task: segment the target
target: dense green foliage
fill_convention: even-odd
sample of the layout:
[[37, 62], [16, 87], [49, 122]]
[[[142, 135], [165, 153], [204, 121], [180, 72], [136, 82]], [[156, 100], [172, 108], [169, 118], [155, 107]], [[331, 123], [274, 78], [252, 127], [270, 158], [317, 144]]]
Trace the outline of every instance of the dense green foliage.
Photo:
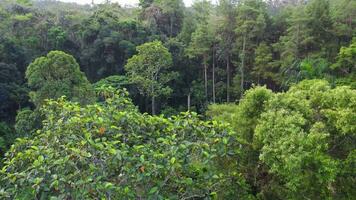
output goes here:
[[355, 192], [351, 186], [355, 184], [355, 169], [356, 129], [356, 91], [346, 87], [331, 88], [329, 82], [318, 80], [312, 80], [302, 82], [294, 86], [286, 93], [274, 93], [263, 87], [256, 87], [246, 92], [245, 96], [238, 105], [215, 105], [210, 107], [208, 114], [217, 120], [229, 122], [236, 132], [238, 139], [242, 144], [241, 154], [239, 169], [244, 175], [247, 181], [255, 190], [256, 195], [264, 199], [282, 199], [286, 198], [291, 199], [351, 199], [355, 196]]
[[[166, 69], [166, 74], [179, 73], [165, 86], [170, 88], [171, 92], [165, 92], [164, 98], [156, 98], [156, 113], [168, 109], [174, 109], [179, 112], [188, 109], [203, 113], [209, 102], [231, 102], [240, 98], [244, 91], [254, 84], [266, 85], [270, 89], [277, 91], [288, 89], [290, 85], [303, 79], [324, 78], [337, 85], [354, 85], [355, 69], [354, 51], [355, 21], [356, 6], [353, 0], [328, 0], [288, 1], [274, 0], [267, 1], [257, 0], [229, 1], [221, 0], [214, 4], [206, 0], [196, 1], [190, 8], [184, 6], [181, 0], [156, 0], [140, 2], [140, 8], [122, 7], [115, 3], [96, 4], [92, 6], [84, 6], [51, 1], [25, 1], [5, 0], [0, 5], [0, 53], [1, 69], [0, 97], [4, 102], [0, 108], [0, 116], [2, 121], [14, 122], [17, 109], [31, 105], [28, 101], [25, 74], [27, 66], [37, 58], [47, 54], [52, 50], [59, 50], [72, 55], [76, 59], [89, 81], [93, 83], [110, 76], [125, 76], [129, 75], [125, 67], [129, 58], [138, 53], [137, 47], [147, 42], [160, 41], [168, 50], [172, 57], [171, 67]], [[137, 82], [131, 82], [130, 95], [141, 111], [152, 112], [152, 96], [136, 91], [143, 86]]]
[[[228, 152], [237, 144], [234, 135], [225, 125], [215, 122], [199, 120], [195, 113], [185, 113], [169, 118], [140, 114], [127, 97], [127, 93], [121, 91], [115, 92], [106, 89], [98, 92], [105, 98], [104, 102], [83, 107], [76, 103], [69, 102], [62, 98], [57, 101], [48, 101], [42, 110], [46, 115], [43, 128], [39, 130], [31, 137], [19, 139], [7, 154], [4, 167], [0, 173], [2, 189], [1, 194], [2, 198], [21, 199], [47, 199], [53, 197], [61, 199], [86, 199], [103, 198], [107, 199], [146, 198], [158, 199], [162, 198], [179, 199], [198, 197], [200, 198], [216, 196], [228, 198], [235, 190], [239, 191], [238, 195], [244, 198], [248, 196], [247, 189], [242, 177], [228, 170], [223, 170], [225, 163], [231, 162], [231, 165], [236, 162], [234, 151]], [[236, 186], [229, 191], [225, 188], [231, 184]]]
[[188, 7], [180, 0], [139, 0], [139, 7], [129, 7], [106, 1], [100, 4], [82, 5], [51, 0], [0, 0], [0, 199], [7, 199], [354, 199], [355, 194], [356, 101], [356, 0], [196, 0]]
[[64, 95], [68, 97], [70, 100], [85, 103], [92, 101], [92, 89], [84, 74], [81, 72], [78, 64], [72, 56], [59, 51], [52, 51], [47, 54], [47, 56], [38, 58], [28, 66], [26, 73], [26, 77], [29, 86], [32, 90], [29, 94], [31, 100], [35, 105], [36, 107], [40, 107], [45, 99], [56, 99]]
[[172, 60], [171, 55], [167, 49], [158, 41], [153, 41], [155, 42], [146, 43], [137, 47], [138, 54], [129, 59], [125, 67], [128, 76], [132, 83], [136, 84], [141, 94], [145, 95], [152, 98], [151, 105], [152, 103], [152, 114], [155, 114], [155, 98], [162, 96], [168, 96], [172, 91], [172, 89], [165, 85], [176, 77], [176, 73], [166, 71], [172, 66]]

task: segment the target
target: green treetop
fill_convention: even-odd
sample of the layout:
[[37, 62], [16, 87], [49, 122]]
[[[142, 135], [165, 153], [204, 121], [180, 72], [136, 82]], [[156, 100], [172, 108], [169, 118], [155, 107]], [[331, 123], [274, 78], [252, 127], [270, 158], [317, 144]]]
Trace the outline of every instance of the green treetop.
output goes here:
[[130, 58], [125, 66], [128, 75], [131, 82], [135, 83], [140, 91], [141, 94], [151, 98], [152, 102], [152, 114], [155, 114], [155, 98], [161, 96], [166, 96], [170, 94], [173, 90], [166, 84], [170, 81], [176, 76], [176, 73], [166, 71], [171, 67], [172, 63], [172, 59], [171, 55], [168, 50], [164, 47], [162, 43], [158, 41], [154, 41], [143, 44], [137, 47], [138, 54]]
[[85, 76], [80, 70], [80, 68], [73, 56], [60, 51], [51, 51], [46, 56], [35, 59], [28, 67], [26, 71], [26, 77], [28, 81], [28, 84], [31, 89], [30, 96], [31, 100], [37, 107], [43, 104], [45, 99], [55, 99], [64, 95], [68, 97], [69, 99], [83, 103], [90, 102], [93, 96], [90, 83]]

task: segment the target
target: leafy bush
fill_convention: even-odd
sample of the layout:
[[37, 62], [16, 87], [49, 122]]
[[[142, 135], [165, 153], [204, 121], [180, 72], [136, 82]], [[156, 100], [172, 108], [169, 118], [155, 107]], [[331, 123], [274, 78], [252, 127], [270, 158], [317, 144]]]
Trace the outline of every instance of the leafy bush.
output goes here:
[[[218, 113], [219, 105], [212, 106], [209, 113], [213, 118], [229, 122], [234, 129], [241, 144], [238, 170], [242, 173], [258, 197], [262, 199], [351, 199], [355, 196], [355, 191], [348, 186], [356, 184], [355, 175], [355, 165], [356, 134], [356, 92], [347, 86], [331, 88], [329, 82], [322, 80], [307, 80], [293, 86], [288, 92], [275, 94], [262, 87], [258, 87], [246, 92], [245, 96], [238, 106], [231, 105], [230, 112]], [[222, 109], [227, 110], [225, 105], [221, 105]]]
[[40, 114], [38, 110], [34, 110], [34, 111], [28, 108], [24, 108], [24, 109], [19, 110], [16, 117], [15, 129], [18, 136], [26, 136], [31, 135], [35, 128], [39, 126], [41, 124], [40, 121]]
[[237, 144], [234, 135], [226, 125], [211, 121], [201, 121], [196, 113], [186, 113], [168, 118], [138, 113], [124, 91], [114, 92], [107, 90], [100, 93], [105, 100], [100, 103], [82, 107], [77, 103], [69, 102], [62, 98], [56, 101], [51, 100], [47, 101], [42, 109], [46, 116], [41, 130], [31, 137], [18, 139], [6, 155], [5, 165], [0, 174], [0, 181], [2, 188], [0, 194], [1, 198], [16, 199], [131, 199], [139, 198], [152, 199], [166, 199], [213, 198], [217, 197], [226, 198], [236, 196], [244, 199], [248, 198], [247, 188], [242, 177], [233, 170], [226, 170], [226, 167], [236, 165], [236, 152], [232, 151]]
[[118, 89], [123, 89], [121, 88], [126, 87], [131, 84], [126, 76], [117, 75], [113, 75], [102, 79], [95, 83], [93, 85], [94, 88], [99, 88], [104, 85], [112, 87]]

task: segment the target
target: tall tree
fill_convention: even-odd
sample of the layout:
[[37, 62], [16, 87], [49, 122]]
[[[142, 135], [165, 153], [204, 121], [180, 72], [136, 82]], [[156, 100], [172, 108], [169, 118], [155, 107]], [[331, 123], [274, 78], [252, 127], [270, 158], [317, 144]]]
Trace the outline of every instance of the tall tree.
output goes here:
[[271, 82], [275, 81], [277, 78], [277, 74], [278, 70], [276, 70], [273, 62], [272, 61], [272, 50], [270, 46], [269, 46], [264, 42], [263, 42], [256, 48], [255, 52], [254, 67], [253, 65], [252, 73], [257, 81], [258, 84], [266, 84], [271, 87]]
[[339, 0], [337, 1], [330, 1], [330, 9], [333, 25], [333, 31], [338, 37], [339, 43], [343, 44], [350, 41], [352, 37], [356, 35], [356, 2], [353, 0]]
[[245, 77], [247, 69], [247, 63], [251, 63], [251, 60], [253, 53], [252, 51], [258, 42], [262, 40], [263, 35], [266, 25], [266, 7], [265, 3], [261, 0], [243, 0], [238, 6], [238, 11], [236, 22], [237, 20], [237, 25], [235, 31], [237, 35], [237, 47], [240, 53], [240, 84], [241, 96], [244, 91]]
[[162, 9], [162, 13], [164, 14], [166, 18], [169, 18], [165, 21], [168, 21], [167, 25], [165, 29], [167, 33], [168, 36], [171, 37], [175, 36], [179, 33], [182, 26], [182, 23], [184, 19], [184, 4], [182, 0], [156, 0], [155, 3]]
[[115, 4], [109, 4], [107, 5], [101, 5], [95, 9], [91, 16], [87, 19], [84, 19], [77, 34], [81, 36], [80, 41], [80, 63], [87, 76], [90, 81], [97, 81], [105, 77], [116, 74], [123, 74], [125, 61], [134, 54], [136, 45], [144, 43], [147, 36], [145, 31], [141, 24], [137, 21], [132, 19], [125, 20], [125, 11], [119, 6]]
[[198, 27], [192, 35], [192, 40], [187, 50], [188, 56], [191, 58], [195, 58], [197, 57], [202, 59], [202, 63], [204, 72], [204, 82], [205, 96], [208, 101], [208, 71], [209, 61], [212, 43], [212, 35], [207, 24], [199, 24]]
[[287, 19], [288, 27], [285, 35], [281, 37], [279, 41], [275, 46], [276, 49], [278, 49], [280, 56], [279, 62], [281, 69], [281, 73], [283, 81], [282, 85], [286, 86], [290, 84], [290, 82], [296, 82], [294, 80], [297, 76], [300, 62], [308, 53], [309, 45], [310, 47], [312, 41], [310, 28], [307, 26], [308, 18], [306, 14], [304, 5], [299, 5], [291, 10], [288, 18]]
[[163, 46], [161, 42], [157, 41], [147, 43], [143, 44], [137, 47], [138, 54], [130, 58], [125, 66], [125, 70], [126, 70], [130, 80], [134, 83], [136, 83], [139, 90], [141, 94], [151, 98], [151, 110], [153, 115], [156, 114], [155, 105], [155, 101], [157, 97], [162, 96], [168, 96], [173, 90], [165, 84], [174, 79], [178, 75], [174, 72], [169, 72], [168, 70], [172, 64], [172, 59], [171, 55], [167, 49]]
[[280, 55], [281, 57], [280, 62], [283, 78], [283, 85], [287, 86], [294, 82], [298, 81], [298, 75], [300, 71], [300, 65], [303, 59], [307, 57], [323, 57], [329, 59], [331, 58], [335, 51], [335, 43], [331, 33], [332, 29], [332, 23], [330, 13], [329, 0], [313, 0], [304, 5], [300, 5], [293, 8], [287, 21], [289, 25], [286, 35], [281, 37], [279, 43]]
[[79, 65], [76, 61], [73, 56], [60, 51], [51, 51], [45, 56], [35, 59], [28, 67], [26, 71], [26, 76], [30, 90], [31, 88], [30, 97], [31, 101], [38, 107], [42, 105], [45, 99], [55, 99], [65, 95], [71, 100], [83, 103], [87, 103], [92, 101], [94, 95], [90, 84], [83, 72], [80, 71]]
[[313, 51], [311, 52], [317, 51], [317, 54], [323, 56], [330, 56], [331, 51], [338, 52], [331, 48], [335, 40], [332, 34], [332, 23], [330, 11], [330, 0], [311, 0], [306, 6], [306, 12], [308, 19], [307, 25], [310, 29], [312, 44], [307, 51]]
[[209, 21], [211, 5], [209, 1], [204, 0], [198, 1], [194, 3], [193, 7], [195, 10], [195, 18], [197, 21], [197, 26], [196, 30], [192, 34], [191, 41], [187, 49], [187, 55], [191, 58], [197, 58], [202, 60], [203, 69], [204, 73], [204, 82], [205, 96], [208, 101], [208, 70], [209, 60], [213, 39], [211, 28], [209, 25]]
[[231, 73], [232, 75], [231, 66], [231, 59], [233, 51], [235, 41], [236, 37], [235, 31], [236, 27], [236, 0], [220, 0], [219, 2], [218, 11], [219, 23], [217, 31], [219, 42], [219, 48], [221, 56], [224, 58], [226, 65], [226, 101], [229, 102], [230, 100], [230, 95]]

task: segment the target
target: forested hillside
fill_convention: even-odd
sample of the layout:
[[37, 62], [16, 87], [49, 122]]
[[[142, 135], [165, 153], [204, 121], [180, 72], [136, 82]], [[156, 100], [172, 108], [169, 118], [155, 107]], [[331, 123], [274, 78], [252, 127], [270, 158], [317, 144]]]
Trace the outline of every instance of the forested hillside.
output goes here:
[[261, 199], [356, 199], [356, 0], [219, 0], [213, 3], [206, 0], [196, 0], [189, 8], [180, 0], [140, 0], [138, 7], [124, 7], [110, 1], [100, 4], [82, 5], [51, 0], [0, 0], [0, 199]]

